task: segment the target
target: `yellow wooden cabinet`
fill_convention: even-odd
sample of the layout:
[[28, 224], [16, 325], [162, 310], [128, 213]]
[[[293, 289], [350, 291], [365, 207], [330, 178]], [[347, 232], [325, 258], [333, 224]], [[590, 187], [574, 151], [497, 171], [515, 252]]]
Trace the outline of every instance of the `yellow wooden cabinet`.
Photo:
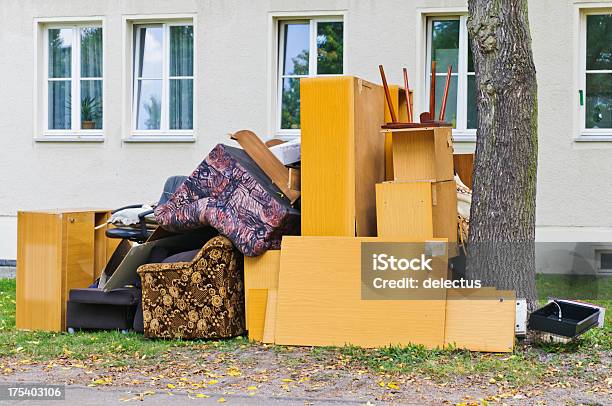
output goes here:
[[452, 180], [454, 175], [453, 158], [452, 127], [433, 127], [431, 128], [419, 128], [388, 130], [383, 131], [387, 134], [391, 133], [392, 139], [393, 169], [393, 180], [409, 181], [422, 180], [443, 181]]
[[16, 306], [16, 328], [30, 330], [61, 331], [65, 330], [65, 319], [66, 301], [70, 289], [87, 287], [92, 284], [103, 269], [119, 241], [106, 238], [104, 234], [107, 220], [110, 214], [109, 210], [79, 209], [75, 210], [22, 211], [18, 213], [17, 289]]
[[301, 235], [320, 236], [376, 236], [375, 184], [385, 180], [385, 161], [384, 138], [380, 134], [380, 128], [384, 121], [384, 92], [381, 86], [350, 76], [306, 78], [300, 80], [301, 108]]
[[377, 213], [377, 221], [378, 235], [382, 237], [401, 237], [425, 240], [429, 238], [445, 238], [450, 242], [457, 242], [457, 208], [456, 185], [454, 180], [441, 182], [421, 181], [412, 181], [406, 182], [398, 181], [381, 183], [376, 185]]

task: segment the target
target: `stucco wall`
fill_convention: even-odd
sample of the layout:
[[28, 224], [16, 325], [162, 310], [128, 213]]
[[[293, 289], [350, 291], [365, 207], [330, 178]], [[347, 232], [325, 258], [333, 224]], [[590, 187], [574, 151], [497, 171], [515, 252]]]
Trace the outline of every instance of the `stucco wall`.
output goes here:
[[[0, 76], [0, 171], [2, 188], [0, 199], [0, 258], [15, 258], [15, 213], [21, 209], [93, 206], [115, 207], [127, 203], [156, 200], [166, 176], [189, 173], [217, 142], [226, 142], [228, 132], [247, 127], [262, 135], [270, 135], [270, 24], [269, 13], [277, 11], [346, 11], [348, 65], [346, 72], [378, 82], [378, 63], [384, 64], [391, 82], [400, 83], [400, 69], [403, 65], [416, 74], [422, 47], [415, 42], [420, 38], [417, 10], [425, 8], [466, 7], [466, 1], [424, 0], [250, 1], [224, 0], [158, 0], [138, 1], [100, 0], [85, 2], [78, 0], [4, 0], [0, 6]], [[537, 223], [544, 229], [564, 227], [580, 230], [596, 227], [612, 240], [612, 143], [576, 143], [575, 93], [576, 94], [575, 1], [533, 0], [529, 2], [534, 55], [538, 71], [540, 144], [537, 213]], [[197, 140], [193, 143], [126, 143], [121, 140], [126, 131], [122, 123], [122, 60], [125, 45], [122, 35], [125, 15], [192, 13], [197, 15]], [[35, 67], [34, 18], [104, 16], [105, 84], [105, 141], [101, 143], [42, 143], [34, 141]], [[423, 85], [418, 81], [414, 85], [417, 96], [424, 93]], [[474, 146], [467, 144], [458, 147], [468, 150]]]

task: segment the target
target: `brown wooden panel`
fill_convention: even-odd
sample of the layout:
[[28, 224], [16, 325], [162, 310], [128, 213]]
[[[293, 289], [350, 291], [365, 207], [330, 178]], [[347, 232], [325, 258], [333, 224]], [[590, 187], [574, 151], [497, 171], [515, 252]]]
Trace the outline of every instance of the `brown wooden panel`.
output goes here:
[[454, 170], [459, 176], [463, 183], [471, 189], [473, 188], [473, 176], [474, 154], [456, 154], [453, 156]]

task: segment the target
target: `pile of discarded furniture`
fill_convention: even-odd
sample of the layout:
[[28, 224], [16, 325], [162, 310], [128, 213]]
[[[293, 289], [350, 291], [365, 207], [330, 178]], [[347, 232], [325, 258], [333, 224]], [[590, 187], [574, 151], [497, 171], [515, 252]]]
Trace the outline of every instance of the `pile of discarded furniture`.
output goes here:
[[349, 75], [301, 79], [301, 140], [264, 142], [250, 130], [239, 131], [231, 136], [242, 148], [219, 143], [190, 175], [169, 177], [159, 201], [152, 205], [130, 205], [114, 211], [90, 209], [19, 212], [18, 221], [17, 328], [45, 330], [109, 329], [134, 330], [155, 338], [223, 338], [248, 333], [250, 339], [268, 343], [315, 346], [352, 344], [367, 347], [418, 344], [431, 348], [451, 345], [478, 351], [512, 352], [514, 344], [517, 302], [514, 292], [489, 288], [442, 288], [425, 297], [419, 288], [402, 300], [363, 300], [362, 251], [364, 243], [442, 244], [444, 248], [436, 253], [431, 278], [452, 279], [448, 258], [457, 256], [467, 233], [470, 191], [455, 174], [460, 171], [471, 185], [471, 166], [453, 156], [451, 128], [444, 120], [448, 81], [437, 121], [434, 88], [429, 112], [421, 114], [419, 123], [413, 122], [412, 100], [406, 71], [404, 87], [388, 85], [381, 66], [382, 86]]

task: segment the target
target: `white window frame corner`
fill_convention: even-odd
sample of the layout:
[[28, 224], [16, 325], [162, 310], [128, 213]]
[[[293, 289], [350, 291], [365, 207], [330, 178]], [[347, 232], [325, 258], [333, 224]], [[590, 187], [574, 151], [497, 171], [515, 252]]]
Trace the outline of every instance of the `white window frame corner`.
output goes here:
[[[33, 125], [34, 131], [33, 138], [35, 142], [104, 142], [107, 117], [107, 86], [106, 57], [107, 37], [105, 16], [89, 16], [85, 17], [64, 17], [34, 18], [33, 23], [34, 37], [35, 63]], [[48, 30], [56, 28], [73, 28], [73, 34], [79, 33], [82, 27], [100, 27], [102, 31], [102, 76], [94, 80], [102, 80], [102, 129], [84, 129], [76, 128], [56, 130], [49, 130], [48, 124]], [[71, 54], [71, 98], [77, 96], [80, 101], [80, 87], [81, 83], [80, 68], [80, 37], [74, 37]], [[71, 111], [71, 122], [75, 125], [81, 121], [74, 119], [80, 117], [80, 109], [73, 109]]]
[[309, 73], [306, 77], [316, 77], [316, 53], [311, 51], [316, 48], [316, 41], [317, 23], [322, 22], [343, 22], [343, 73], [336, 76], [347, 75], [349, 71], [348, 66], [348, 56], [347, 9], [341, 10], [313, 11], [281, 11], [268, 13], [269, 40], [268, 53], [268, 115], [268, 125], [269, 133], [276, 137], [287, 140], [301, 137], [301, 129], [281, 129], [282, 86], [280, 66], [281, 62], [280, 55], [281, 26], [286, 23], [308, 20], [310, 25]]
[[[122, 143], [156, 143], [160, 142], [179, 143], [189, 143], [197, 141], [198, 125], [198, 99], [197, 95], [198, 81], [198, 36], [197, 14], [162, 14], [140, 15], [123, 15], [122, 34], [123, 49], [122, 60], [122, 135]], [[134, 26], [162, 25], [164, 29], [163, 34], [164, 38], [163, 51], [164, 55], [162, 75], [162, 105], [167, 105], [167, 98], [169, 91], [169, 26], [189, 25], [193, 26], [193, 104], [192, 108], [193, 112], [192, 120], [193, 128], [188, 130], [178, 130], [162, 129], [168, 118], [165, 113], [161, 115], [160, 130], [136, 130], [136, 109], [135, 87], [137, 82], [133, 75], [135, 50], [134, 43]]]
[[[431, 78], [431, 67], [430, 63], [431, 57], [431, 47], [432, 19], [439, 18], [455, 19], [460, 21], [460, 45], [468, 46], [468, 34], [466, 29], [468, 12], [467, 7], [438, 7], [434, 8], [418, 8], [416, 13], [417, 19], [417, 43], [416, 61], [417, 71], [414, 92], [416, 96], [413, 100], [415, 111], [429, 111], [429, 89]], [[457, 143], [467, 144], [460, 148], [466, 150], [474, 149], [476, 140], [476, 129], [467, 129], [467, 104], [457, 103], [457, 128], [452, 130], [453, 140]], [[457, 90], [458, 100], [463, 93], [467, 100], [467, 52], [460, 53], [457, 77]], [[462, 127], [458, 126], [461, 122]]]
[[[578, 3], [574, 4], [574, 68], [576, 73], [574, 77], [575, 91], [572, 98], [573, 105], [578, 107], [574, 112], [574, 123], [575, 133], [574, 142], [612, 142], [612, 128], [592, 129], [586, 129], [586, 66], [587, 30], [586, 21], [588, 15], [607, 14], [612, 14], [612, 4], [608, 3], [603, 3], [589, 2], [587, 3]], [[580, 106], [580, 91], [582, 91], [583, 97], [583, 104]]]

